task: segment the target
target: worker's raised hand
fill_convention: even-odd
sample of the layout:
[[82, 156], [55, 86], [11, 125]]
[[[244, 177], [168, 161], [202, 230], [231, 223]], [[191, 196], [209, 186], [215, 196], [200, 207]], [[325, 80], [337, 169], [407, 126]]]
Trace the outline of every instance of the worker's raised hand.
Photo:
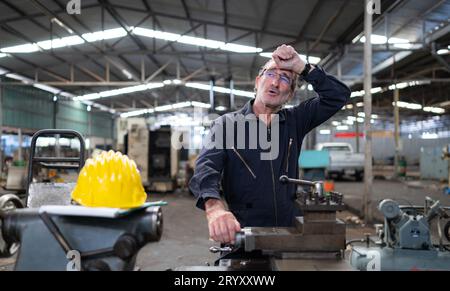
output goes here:
[[226, 210], [221, 200], [215, 199], [210, 199], [205, 203], [206, 213], [208, 224], [210, 238], [217, 242], [224, 243], [229, 243], [234, 244], [236, 232], [241, 230], [240, 224], [235, 217], [231, 212]]
[[305, 62], [300, 58], [298, 54], [292, 46], [287, 45], [283, 44], [276, 49], [272, 54], [272, 57], [276, 64], [278, 68], [292, 71], [298, 74], [302, 72], [305, 66]]

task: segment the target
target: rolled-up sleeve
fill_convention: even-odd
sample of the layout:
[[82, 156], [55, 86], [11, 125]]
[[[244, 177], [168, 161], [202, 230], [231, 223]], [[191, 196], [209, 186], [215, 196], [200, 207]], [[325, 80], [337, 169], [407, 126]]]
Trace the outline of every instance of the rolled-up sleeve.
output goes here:
[[318, 65], [314, 70], [312, 70], [305, 79], [305, 81], [311, 84], [314, 90], [318, 95], [317, 97], [309, 99], [303, 102], [295, 109], [298, 117], [302, 123], [303, 127], [303, 132], [306, 133], [310, 131], [327, 120], [339, 111], [342, 107], [346, 105], [350, 98], [351, 92], [349, 88], [343, 83], [334, 77], [325, 73]]
[[[206, 198], [213, 198], [220, 199], [220, 184], [226, 156], [225, 150], [220, 148], [203, 147], [196, 161], [194, 174], [189, 183], [189, 188], [197, 199], [196, 207], [205, 210], [204, 204]], [[216, 134], [218, 127], [223, 125], [221, 123], [216, 121], [210, 131], [206, 140], [211, 140], [211, 136]]]

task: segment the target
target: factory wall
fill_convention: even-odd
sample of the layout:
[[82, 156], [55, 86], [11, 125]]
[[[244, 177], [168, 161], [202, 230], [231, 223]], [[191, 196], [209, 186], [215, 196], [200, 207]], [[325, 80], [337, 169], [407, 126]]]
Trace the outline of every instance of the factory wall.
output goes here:
[[[420, 161], [421, 148], [432, 148], [441, 147], [441, 148], [450, 143], [450, 138], [425, 139], [415, 138], [401, 137], [400, 142], [400, 148], [401, 146], [400, 155], [405, 157], [408, 165], [418, 165]], [[389, 163], [392, 159], [395, 153], [394, 137], [372, 137], [372, 153], [374, 160], [378, 163]], [[334, 137], [333, 133], [329, 135], [322, 135], [318, 133], [316, 139], [317, 143], [326, 142], [343, 142], [350, 143], [356, 152], [356, 138], [338, 138]], [[359, 152], [364, 153], [365, 139], [360, 137], [359, 142]]]
[[[85, 105], [79, 102], [58, 100], [57, 102], [53, 102], [53, 94], [27, 86], [4, 86], [2, 95], [3, 107], [3, 126], [35, 130], [50, 128], [73, 129], [78, 131], [86, 137], [90, 135], [105, 138], [114, 138], [114, 121], [111, 114], [99, 112], [88, 112]], [[91, 119], [91, 132], [89, 132], [89, 114]]]

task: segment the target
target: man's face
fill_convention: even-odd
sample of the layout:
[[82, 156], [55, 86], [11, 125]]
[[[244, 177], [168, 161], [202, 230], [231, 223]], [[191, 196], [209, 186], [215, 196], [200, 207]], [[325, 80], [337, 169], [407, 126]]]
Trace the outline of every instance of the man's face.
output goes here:
[[293, 72], [290, 71], [277, 69], [275, 62], [272, 60], [266, 64], [262, 74], [256, 78], [255, 86], [257, 90], [256, 97], [260, 101], [266, 106], [271, 107], [278, 107], [282, 105], [288, 101], [293, 96], [291, 86], [294, 76]]

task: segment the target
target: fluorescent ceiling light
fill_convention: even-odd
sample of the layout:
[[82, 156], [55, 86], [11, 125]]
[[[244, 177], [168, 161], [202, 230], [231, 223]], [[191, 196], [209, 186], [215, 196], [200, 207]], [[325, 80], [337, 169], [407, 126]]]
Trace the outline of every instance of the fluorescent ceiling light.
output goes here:
[[[211, 86], [207, 84], [197, 83], [193, 83], [189, 82], [185, 84], [187, 88], [188, 87], [202, 90], [206, 90], [209, 91], [211, 87]], [[254, 92], [241, 90], [233, 89], [233, 95], [246, 97], [253, 98], [254, 98]], [[228, 88], [216, 86], [214, 86], [213, 89], [214, 92], [229, 94], [231, 93], [231, 90]]]
[[47, 50], [69, 46], [82, 44], [86, 42], [83, 39], [78, 36], [70, 36], [68, 37], [58, 38], [51, 40], [41, 41], [36, 43], [39, 47], [45, 50]]
[[187, 84], [186, 82], [186, 87], [187, 87], [203, 90], [210, 90], [210, 85], [198, 83], [194, 83], [188, 82]]
[[262, 48], [258, 48], [249, 46], [241, 45], [232, 43], [228, 43], [226, 44], [221, 46], [220, 49], [223, 50], [235, 52], [240, 53], [257, 53], [262, 52]]
[[24, 45], [19, 45], [0, 49], [0, 52], [5, 53], [29, 53], [39, 51], [39, 47], [35, 44], [22, 44]]
[[154, 111], [151, 109], [144, 109], [140, 110], [137, 110], [129, 112], [119, 114], [121, 118], [126, 118], [136, 116], [142, 115], [147, 113], [151, 113]]
[[438, 113], [436, 114], [441, 114], [445, 113], [445, 109], [437, 107], [424, 107], [423, 110], [427, 112]]
[[[387, 40], [388, 39], [384, 36], [372, 34], [371, 37], [371, 43], [374, 44], [385, 44]], [[366, 39], [366, 37], [364, 36], [362, 36], [359, 41], [363, 43], [365, 43]]]
[[125, 69], [123, 69], [121, 70], [123, 74], [128, 78], [126, 79], [132, 79], [132, 74]]
[[422, 132], [421, 138], [424, 139], [436, 139], [438, 138], [438, 134], [434, 133], [432, 133], [424, 132], [423, 134]]
[[[363, 112], [358, 112], [357, 116], [358, 115], [360, 117], [365, 117], [365, 113]], [[380, 116], [377, 116], [379, 115], [373, 114], [372, 113], [371, 118], [376, 119]]]
[[156, 31], [151, 29], [150, 29], [138, 27], [132, 29], [132, 33], [138, 35], [153, 38], [169, 41], [176, 41], [182, 36], [178, 34], [177, 34], [160, 31]]
[[164, 105], [162, 106], [158, 106], [153, 109], [158, 112], [163, 111], [165, 111], [173, 109], [173, 106], [171, 105]]
[[94, 42], [102, 40], [117, 38], [126, 36], [127, 35], [127, 31], [125, 29], [121, 28], [113, 28], [115, 29], [110, 29], [102, 31], [92, 32], [94, 33], [88, 33], [82, 34], [82, 38], [89, 42]]
[[441, 49], [437, 51], [438, 56], [439, 55], [443, 55], [448, 54], [450, 53], [450, 50], [446, 49]]
[[[395, 84], [390, 85], [386, 88], [389, 90], [402, 89], [409, 87], [426, 84], [430, 84], [430, 81], [421, 81], [419, 80], [417, 81], [403, 82]], [[363, 90], [359, 90], [361, 91], [354, 91], [351, 93], [351, 97], [360, 97], [365, 95], [365, 91]], [[379, 93], [385, 91], [380, 87], [376, 87], [371, 89], [371, 93], [374, 94]]]
[[327, 129], [323, 129], [318, 132], [323, 135], [327, 135], [331, 134], [331, 130]]
[[[409, 40], [400, 38], [396, 38], [394, 37], [387, 39], [385, 36], [373, 34], [371, 36], [371, 43], [374, 44], [384, 44], [387, 42], [390, 44], [408, 44], [410, 43]], [[366, 39], [365, 36], [362, 36], [359, 41], [363, 43], [364, 43]]]
[[35, 87], [45, 91], [50, 92], [54, 94], [57, 94], [62, 91], [61, 90], [47, 85], [37, 83], [32, 85], [34, 86], [32, 87]]
[[177, 79], [172, 79], [174, 80], [165, 80], [164, 79], [163, 84], [168, 85], [174, 84], [175, 85], [179, 85], [183, 83], [181, 80]]
[[[357, 97], [364, 96], [365, 94], [365, 90], [359, 90], [361, 91], [356, 91], [352, 92], [350, 97], [352, 98]], [[382, 92], [384, 90], [380, 87], [375, 87], [370, 90], [372, 95], [373, 94], [374, 94]]]
[[356, 121], [359, 123], [363, 123], [364, 122], [364, 118], [358, 117]]
[[207, 109], [211, 107], [211, 105], [206, 103], [195, 101], [191, 101], [191, 105], [195, 107], [203, 108]]
[[395, 43], [397, 44], [393, 44], [393, 47], [404, 49], [418, 49], [422, 48], [422, 45], [420, 44], [403, 43]]
[[188, 36], [184, 35], [186, 36], [181, 36], [177, 41], [177, 42], [187, 44], [194, 45], [211, 48], [213, 49], [217, 49], [225, 45], [225, 43], [220, 41], [211, 40], [202, 38]]
[[388, 87], [389, 90], [402, 89], [409, 87], [420, 85], [428, 84], [431, 82], [427, 81], [420, 81], [421, 80], [417, 81], [404, 82], [393, 84], [389, 86]]
[[[92, 42], [123, 37], [124, 37], [129, 33], [123, 28], [115, 28], [102, 31], [82, 34], [81, 37], [77, 36], [71, 36], [50, 40], [46, 40], [35, 43], [24, 44], [10, 47], [0, 48], [0, 57], [5, 57], [7, 53], [30, 53], [38, 51], [41, 49], [47, 50], [57, 48], [82, 44], [86, 42]], [[207, 39], [178, 34], [138, 27], [131, 27], [130, 30], [133, 34], [141, 36], [159, 39], [167, 41], [177, 42], [192, 45], [241, 53], [258, 53], [263, 52], [261, 48], [231, 43], [225, 43], [221, 41]], [[317, 60], [311, 57], [309, 61], [313, 63]]]
[[390, 39], [389, 37], [388, 43], [393, 44], [408, 44], [409, 42], [409, 40], [400, 38], [391, 37]]
[[80, 96], [75, 97], [74, 100], [82, 101], [85, 100], [92, 100], [101, 98], [114, 96], [136, 92], [141, 91], [153, 89], [162, 87], [165, 85], [162, 83], [148, 83], [150, 84], [145, 84], [134, 86], [117, 89], [99, 92], [100, 93], [92, 93]]
[[337, 128], [336, 129], [340, 131], [347, 130], [350, 128], [346, 125], [339, 125], [335, 127]]
[[55, 17], [51, 19], [51, 22], [53, 22], [60, 26], [60, 27], [64, 29], [71, 34], [73, 34], [73, 31], [57, 18]]
[[223, 106], [217, 106], [215, 109], [218, 111], [223, 111], [227, 110], [227, 107]]
[[[397, 102], [398, 107], [403, 108], [405, 108], [413, 110], [418, 110], [422, 109], [422, 106], [420, 104], [404, 102], [400, 101]], [[392, 102], [392, 105], [395, 106], [395, 102]]]
[[377, 87], [373, 88], [370, 90], [371, 94], [374, 94], [382, 92], [382, 88], [380, 87]]
[[172, 106], [174, 109], [187, 107], [191, 106], [191, 102], [189, 101], [185, 101], [187, 102], [181, 102], [173, 104]]
[[340, 122], [336, 121], [332, 121], [332, 125], [335, 126], [341, 125], [340, 124]]
[[72, 94], [67, 92], [60, 92], [59, 95], [62, 96], [69, 98], [73, 98], [76, 97]]
[[[89, 106], [93, 106], [100, 109], [100, 110], [110, 112], [111, 114], [115, 114], [116, 112], [115, 110], [110, 108], [103, 105], [88, 101], [77, 100], [75, 96], [73, 94], [66, 92], [60, 90], [60, 89], [50, 86], [43, 84], [37, 83], [33, 83], [33, 87], [49, 92], [53, 94], [63, 96], [69, 98], [73, 98], [74, 101], [81, 101], [85, 104]], [[10, 78], [15, 79], [27, 84], [32, 84], [33, 80], [21, 75], [13, 73], [9, 73], [5, 75]], [[54, 96], [52, 100], [56, 102], [58, 98], [57, 96]], [[4, 70], [0, 68], [0, 74]]]
[[404, 82], [400, 83], [399, 83], [391, 85], [387, 88], [390, 90], [401, 89], [408, 87], [408, 83]]
[[[5, 53], [0, 53], [0, 58], [6, 57], [9, 55]], [[1, 51], [1, 50], [0, 49], [0, 51]]]
[[5, 75], [7, 76], [6, 77], [17, 80], [21, 81], [27, 84], [29, 84], [33, 82], [34, 81], [26, 77], [13, 73], [9, 73]]

